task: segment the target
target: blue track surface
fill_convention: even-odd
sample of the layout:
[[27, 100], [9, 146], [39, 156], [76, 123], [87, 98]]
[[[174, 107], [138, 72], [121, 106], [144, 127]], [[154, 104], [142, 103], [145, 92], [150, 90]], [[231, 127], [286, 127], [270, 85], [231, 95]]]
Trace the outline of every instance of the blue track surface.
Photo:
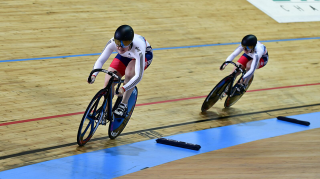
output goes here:
[[0, 179], [55, 179], [88, 178], [92, 179], [113, 178], [128, 174], [147, 168], [159, 165], [172, 161], [199, 154], [229, 147], [245, 143], [272, 137], [313, 129], [320, 127], [320, 112], [291, 116], [288, 117], [311, 122], [310, 126], [306, 126], [278, 120], [276, 118], [227, 126], [209, 129], [177, 135], [166, 137], [167, 138], [201, 145], [201, 149], [197, 151], [159, 144], [154, 140], [150, 140], [101, 150], [77, 155], [53, 160], [5, 171], [0, 172]]
[[[0, 60], [0, 63], [9, 62], [25, 61], [38, 60], [52, 59], [59, 58], [66, 58], [77, 57], [88, 56], [92, 56], [101, 55], [101, 53], [94, 53], [90, 54], [83, 54], [71, 55], [63, 56], [45, 57], [34, 58], [22, 59], [18, 59], [4, 60]], [[239, 44], [241, 42], [230, 42], [232, 43], [227, 43], [209, 44], [200, 45], [186, 46], [175, 47], [159, 48], [155, 48], [152, 50], [169, 50], [176, 49], [191, 48], [195, 48], [212, 46], [216, 46], [231, 45]], [[287, 39], [283, 39], [271, 40], [259, 41], [263, 43], [270, 42], [274, 42], [291, 41], [310, 40], [315, 40], [320, 39], [320, 37], [311, 37], [309, 38], [303, 38]], [[114, 51], [113, 53], [115, 53]]]

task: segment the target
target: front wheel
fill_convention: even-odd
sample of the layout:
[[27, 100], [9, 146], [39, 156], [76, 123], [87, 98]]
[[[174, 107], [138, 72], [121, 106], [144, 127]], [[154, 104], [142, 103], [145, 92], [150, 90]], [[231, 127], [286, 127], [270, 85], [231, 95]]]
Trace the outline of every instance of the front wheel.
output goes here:
[[227, 76], [218, 83], [208, 95], [204, 101], [202, 107], [201, 106], [201, 111], [204, 112], [206, 111], [214, 105], [219, 99], [222, 94], [225, 90], [229, 83], [231, 83], [232, 79], [232, 76]]
[[101, 97], [106, 96], [107, 91], [104, 89], [102, 89], [95, 95], [89, 104], [83, 116], [79, 126], [77, 137], [77, 142], [79, 146], [84, 146], [92, 137], [101, 122], [104, 115], [104, 110], [106, 107], [106, 99]]
[[[112, 113], [112, 115], [113, 120], [111, 122], [110, 120], [108, 133], [110, 139], [114, 139], [118, 136], [119, 136], [126, 126], [130, 119], [135, 107], [137, 99], [138, 94], [138, 90], [137, 87], [135, 87], [128, 101], [128, 106], [127, 104], [128, 110], [128, 114], [123, 118], [115, 118], [115, 117]], [[115, 107], [117, 103], [116, 101], [115, 105]]]
[[224, 106], [226, 108], [230, 107], [236, 103], [244, 94], [247, 90], [251, 84], [253, 80], [253, 76], [254, 77], [253, 75], [250, 81], [249, 81], [247, 86], [244, 92], [240, 95], [232, 96], [231, 98], [229, 95], [225, 101]]

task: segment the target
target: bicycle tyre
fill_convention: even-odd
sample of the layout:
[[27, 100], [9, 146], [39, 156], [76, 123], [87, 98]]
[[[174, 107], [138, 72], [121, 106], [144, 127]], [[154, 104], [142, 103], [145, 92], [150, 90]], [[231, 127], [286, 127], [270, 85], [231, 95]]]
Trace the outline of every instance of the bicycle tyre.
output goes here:
[[[105, 89], [101, 89], [93, 98], [89, 104], [81, 120], [78, 131], [77, 136], [77, 142], [79, 146], [84, 146], [92, 137], [100, 124], [101, 121], [104, 115], [103, 105], [105, 104], [106, 100], [105, 98], [101, 106], [99, 106], [100, 99], [104, 96], [105, 96], [107, 92]], [[85, 130], [82, 132], [83, 128]], [[88, 128], [89, 129], [91, 130], [89, 132]]]
[[254, 76], [253, 76], [249, 82], [248, 85], [243, 93], [243, 94], [236, 96], [231, 96], [233, 97], [228, 96], [225, 101], [224, 106], [226, 108], [230, 107], [236, 103], [245, 93], [250, 86], [253, 80]]
[[[114, 139], [120, 135], [128, 123], [134, 110], [136, 103], [138, 95], [138, 90], [136, 86], [132, 93], [128, 101], [128, 110], [130, 110], [125, 118], [121, 118], [115, 119], [114, 114], [112, 114], [114, 121], [110, 121], [109, 125], [108, 134], [110, 139]], [[121, 120], [121, 122], [120, 122], [116, 120]]]
[[225, 91], [225, 89], [232, 80], [232, 76], [229, 75], [221, 80], [212, 90], [208, 95], [204, 101], [201, 108], [201, 111], [204, 112], [211, 108], [219, 99], [221, 94]]

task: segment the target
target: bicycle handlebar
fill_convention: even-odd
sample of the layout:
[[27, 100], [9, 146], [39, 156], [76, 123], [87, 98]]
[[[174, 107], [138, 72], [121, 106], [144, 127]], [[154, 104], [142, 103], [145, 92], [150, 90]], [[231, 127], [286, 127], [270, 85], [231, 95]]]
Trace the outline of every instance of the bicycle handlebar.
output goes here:
[[103, 72], [115, 78], [119, 78], [117, 79], [121, 80], [117, 74], [116, 76], [116, 72], [112, 72], [104, 69], [93, 69], [90, 73], [89, 77], [88, 78], [88, 82], [91, 82], [91, 77], [93, 73], [98, 72]]
[[117, 78], [118, 80], [118, 84], [116, 89], [115, 91], [117, 95], [118, 93], [118, 91], [120, 87], [121, 83], [121, 78], [117, 75], [115, 74], [118, 72], [114, 71], [116, 72], [112, 72], [104, 69], [93, 69], [90, 73], [89, 77], [88, 78], [88, 82], [91, 83], [91, 77], [93, 73], [98, 72], [103, 72], [113, 77], [113, 78]]
[[241, 65], [237, 65], [237, 64], [231, 61], [226, 61], [221, 65], [220, 69], [222, 69], [225, 64], [229, 64], [230, 63], [234, 65], [237, 69], [238, 70], [240, 70], [242, 74], [243, 73], [245, 72], [241, 67]]

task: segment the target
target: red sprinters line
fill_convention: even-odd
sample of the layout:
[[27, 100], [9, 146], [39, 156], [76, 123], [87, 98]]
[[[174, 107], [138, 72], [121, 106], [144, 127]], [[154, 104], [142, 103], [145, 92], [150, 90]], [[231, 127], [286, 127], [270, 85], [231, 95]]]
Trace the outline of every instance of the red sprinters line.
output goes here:
[[[193, 99], [201, 98], [205, 98], [207, 96], [195, 96], [197, 97], [192, 97], [177, 99], [162, 101], [148, 103], [138, 104], [135, 106], [140, 106], [156, 104], [163, 103], [179, 101]], [[278, 89], [289, 88], [296, 87], [309, 86], [316, 85], [320, 85], [320, 83], [317, 83], [313, 84], [308, 84], [300, 85], [286, 86], [282, 87], [268, 88], [263, 89], [249, 90], [246, 92], [251, 92], [262, 91]]]
[[[59, 115], [44, 117], [31, 119], [18, 121], [9, 122], [5, 123], [1, 123], [0, 126], [3, 126], [15, 124], [29, 122], [42, 120], [56, 118], [69, 116], [82, 114], [85, 112], [75, 112], [77, 113], [72, 113]], [[135, 106], [141, 106], [157, 104], [172, 102], [187, 100], [194, 99], [203, 98], [207, 96], [195, 96], [197, 97], [192, 97], [184, 98], [169, 100], [146, 103], [138, 104]], [[253, 90], [249, 90], [246, 92], [252, 92], [263, 91], [279, 89], [289, 88], [298, 87], [311, 86], [316, 85], [320, 85], [320, 83], [316, 83], [312, 84], [307, 84], [299, 85], [285, 86], [281, 87], [269, 88]]]
[[56, 118], [70, 116], [75, 115], [82, 114], [85, 112], [75, 112], [77, 113], [72, 113], [59, 115], [51, 116], [44, 117], [31, 119], [18, 121], [9, 122], [5, 123], [1, 123], [0, 126], [2, 126], [14, 124], [29, 122], [42, 120]]
[[195, 96], [197, 97], [192, 97], [184, 98], [176, 99], [161, 101], [146, 103], [140, 104], [135, 105], [137, 106], [142, 106], [156, 104], [165, 103], [179, 101], [192, 99], [203, 98], [207, 96]]
[[307, 84], [299, 85], [285, 86], [281, 87], [269, 88], [262, 89], [250, 90], [246, 92], [251, 92], [262, 91], [269, 90], [280, 89], [287, 88], [300, 87], [307, 86], [320, 85], [320, 83], [315, 83], [313, 84]]

